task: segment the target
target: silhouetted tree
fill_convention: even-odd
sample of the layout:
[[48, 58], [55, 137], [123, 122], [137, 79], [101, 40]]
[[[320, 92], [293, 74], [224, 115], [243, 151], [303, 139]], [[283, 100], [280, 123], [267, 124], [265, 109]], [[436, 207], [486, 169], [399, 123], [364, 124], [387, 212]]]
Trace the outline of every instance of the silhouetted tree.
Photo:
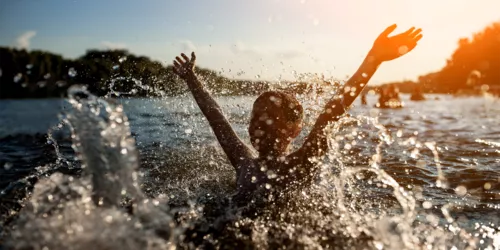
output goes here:
[[[59, 97], [65, 95], [68, 87], [74, 84], [86, 85], [90, 92], [98, 95], [141, 96], [152, 96], [165, 95], [170, 96], [179, 95], [187, 92], [187, 87], [173, 73], [172, 66], [164, 66], [159, 62], [153, 61], [146, 57], [134, 55], [125, 50], [102, 51], [98, 50], [89, 50], [82, 56], [74, 60], [64, 59], [62, 56], [42, 51], [28, 51], [0, 47], [0, 98], [28, 98]], [[253, 94], [257, 91], [267, 89], [265, 82], [255, 83], [247, 81], [231, 80], [212, 70], [197, 67], [197, 72], [206, 83], [208, 88], [214, 93], [226, 95]]]

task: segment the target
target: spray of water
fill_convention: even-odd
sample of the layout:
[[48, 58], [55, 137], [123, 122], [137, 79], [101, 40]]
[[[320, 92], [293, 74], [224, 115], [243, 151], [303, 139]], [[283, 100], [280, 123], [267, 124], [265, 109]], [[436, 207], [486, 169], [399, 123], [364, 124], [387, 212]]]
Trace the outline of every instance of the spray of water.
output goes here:
[[[57, 173], [37, 183], [30, 200], [19, 216], [17, 228], [12, 234], [12, 239], [8, 242], [12, 248], [21, 249], [29, 246], [38, 249], [87, 249], [94, 247], [105, 249], [115, 248], [132, 249], [165, 249], [173, 246], [173, 235], [171, 219], [157, 200], [146, 198], [139, 188], [137, 172], [138, 162], [135, 142], [131, 136], [127, 119], [121, 105], [107, 102], [92, 95], [82, 87], [74, 86], [69, 89], [69, 101], [73, 109], [64, 115], [63, 122], [70, 126], [74, 149], [77, 154], [84, 172], [82, 178], [74, 178]], [[122, 209], [123, 201], [128, 201], [129, 210]]]
[[[412, 152], [410, 158], [418, 161], [422, 144], [431, 150], [438, 174], [436, 186], [446, 189], [444, 177], [435, 143], [419, 143], [414, 136], [404, 141], [400, 133], [395, 137], [374, 117], [347, 117], [328, 128], [330, 150], [324, 159], [316, 159], [321, 167], [321, 173], [312, 186], [304, 189], [282, 194], [274, 203], [266, 206], [251, 204], [245, 207], [228, 206], [225, 198], [233, 191], [226, 186], [235, 179], [225, 178], [229, 168], [222, 158], [208, 158], [210, 168], [174, 174], [174, 168], [162, 167], [165, 180], [157, 180], [158, 169], [139, 170], [138, 153], [122, 106], [114, 101], [97, 98], [80, 87], [71, 87], [68, 100], [72, 109], [62, 116], [62, 123], [70, 127], [74, 148], [83, 169], [82, 177], [77, 178], [56, 173], [37, 182], [29, 201], [21, 212], [7, 244], [11, 249], [90, 249], [166, 249], [178, 247], [185, 248], [282, 248], [327, 249], [333, 248], [370, 249], [475, 249], [479, 247], [500, 248], [500, 235], [493, 225], [480, 225], [476, 235], [466, 231], [453, 217], [453, 207], [450, 203], [433, 210], [433, 204], [425, 199], [422, 188], [402, 186], [389, 172], [385, 165], [388, 147], [403, 147], [403, 152]], [[300, 97], [313, 114], [319, 111], [325, 100], [308, 96], [319, 94], [313, 86], [309, 92]], [[142, 187], [151, 187], [157, 191], [144, 193]], [[49, 135], [51, 142], [58, 148], [53, 137]], [[305, 120], [311, 124], [313, 115]]]

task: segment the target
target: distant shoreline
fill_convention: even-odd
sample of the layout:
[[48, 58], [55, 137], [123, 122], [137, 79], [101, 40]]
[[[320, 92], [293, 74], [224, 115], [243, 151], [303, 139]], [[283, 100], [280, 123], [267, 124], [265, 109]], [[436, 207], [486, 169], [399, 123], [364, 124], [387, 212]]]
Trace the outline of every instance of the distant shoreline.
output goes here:
[[[166, 96], [139, 96], [109, 97], [99, 96], [100, 98], [111, 99], [120, 99], [118, 100], [127, 99], [164, 99], [173, 98], [190, 97], [190, 93], [186, 95]], [[63, 97], [46, 97], [34, 98], [30, 97], [22, 98], [4, 98], [0, 99], [0, 101], [16, 101], [45, 100], [65, 100], [69, 97], [65, 96]], [[438, 93], [424, 93], [424, 95], [435, 96], [450, 96], [458, 98], [477, 97], [481, 97], [485, 94], [460, 94]], [[213, 95], [216, 97], [247, 97], [258, 96], [258, 93], [253, 95]], [[411, 93], [407, 93], [401, 92], [400, 94], [407, 96], [411, 96]], [[376, 93], [375, 96], [379, 96]]]

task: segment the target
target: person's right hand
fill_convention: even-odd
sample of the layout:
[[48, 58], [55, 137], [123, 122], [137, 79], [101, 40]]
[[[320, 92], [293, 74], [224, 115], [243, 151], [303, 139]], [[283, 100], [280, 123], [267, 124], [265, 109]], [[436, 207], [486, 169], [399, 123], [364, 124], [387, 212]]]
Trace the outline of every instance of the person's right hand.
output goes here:
[[182, 52], [181, 57], [185, 60], [183, 60], [178, 56], [177, 55], [176, 60], [173, 61], [173, 69], [174, 73], [178, 75], [181, 78], [185, 80], [189, 77], [188, 76], [194, 72], [194, 68], [196, 59], [196, 55], [193, 51], [191, 54], [191, 59], [190, 59], [183, 53]]
[[398, 25], [394, 24], [385, 29], [376, 39], [370, 52], [370, 56], [373, 56], [375, 60], [380, 61], [378, 62], [389, 61], [398, 58], [414, 49], [416, 46], [418, 41], [422, 38], [421, 29], [416, 29], [413, 27], [405, 32], [389, 37], [389, 34], [393, 32]]

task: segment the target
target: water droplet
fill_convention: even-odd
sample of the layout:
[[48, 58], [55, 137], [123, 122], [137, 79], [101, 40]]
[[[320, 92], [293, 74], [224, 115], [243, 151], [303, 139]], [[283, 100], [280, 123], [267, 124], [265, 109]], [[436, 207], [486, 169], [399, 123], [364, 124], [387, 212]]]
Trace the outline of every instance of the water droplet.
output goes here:
[[362, 77], [367, 78], [368, 76], [368, 74], [366, 73], [362, 73]]
[[77, 72], [73, 67], [68, 70], [68, 75], [71, 77], [75, 77], [77, 74]]
[[491, 189], [491, 183], [487, 182], [486, 182], [483, 187], [484, 187], [485, 190], [487, 190]]
[[266, 173], [268, 178], [271, 179], [273, 179], [277, 177], [277, 175], [274, 171], [270, 170], [269, 169]]
[[113, 217], [109, 215], [105, 217], [105, 220], [107, 223], [111, 223], [113, 219]]
[[419, 150], [420, 149], [416, 148], [415, 149], [414, 148], [410, 154], [410, 157], [414, 159], [417, 159], [419, 155]]
[[269, 190], [270, 188], [271, 190], [271, 184], [267, 183], [265, 184], [265, 188]]
[[13, 164], [9, 162], [8, 162], [4, 164], [4, 169], [6, 170], [10, 170], [12, 168]]
[[47, 82], [45, 81], [39, 81], [38, 83], [37, 81], [37, 85], [40, 89], [41, 88], [45, 87]]
[[430, 209], [432, 207], [432, 203], [429, 201], [425, 201], [422, 203], [422, 207], [425, 209]]
[[365, 178], [364, 173], [360, 172], [359, 172], [355, 175], [358, 180], [361, 180]]
[[15, 83], [17, 83], [21, 80], [22, 76], [22, 75], [23, 74], [19, 73], [15, 75], [13, 79]]
[[48, 73], [44, 75], [44, 79], [48, 79], [52, 76], [50, 75], [52, 74]]
[[32, 69], [33, 65], [31, 64], [27, 64], [26, 67], [28, 69]]
[[397, 137], [402, 137], [403, 132], [401, 131], [403, 130], [398, 130], [396, 134]]
[[252, 176], [251, 181], [252, 183], [256, 183], [257, 182], [257, 178], [254, 176]]
[[119, 69], [119, 65], [115, 65], [111, 68], [114, 70], [118, 70]]
[[446, 179], [443, 178], [445, 177], [439, 176], [437, 180], [436, 181], [436, 186], [442, 188], [446, 188], [448, 187], [448, 183], [447, 183]]
[[58, 87], [62, 87], [66, 85], [67, 83], [64, 81], [57, 81], [56, 84]]
[[256, 75], [255, 78], [258, 79], [261, 77], [260, 75]]
[[192, 133], [192, 129], [186, 129], [185, 132], [187, 134], [191, 134]]
[[489, 90], [490, 87], [488, 86], [490, 85], [484, 84], [481, 86], [481, 91], [485, 92]]
[[455, 193], [460, 196], [464, 196], [467, 192], [467, 188], [466, 187], [461, 185], [462, 186], [457, 186], [455, 189]]

